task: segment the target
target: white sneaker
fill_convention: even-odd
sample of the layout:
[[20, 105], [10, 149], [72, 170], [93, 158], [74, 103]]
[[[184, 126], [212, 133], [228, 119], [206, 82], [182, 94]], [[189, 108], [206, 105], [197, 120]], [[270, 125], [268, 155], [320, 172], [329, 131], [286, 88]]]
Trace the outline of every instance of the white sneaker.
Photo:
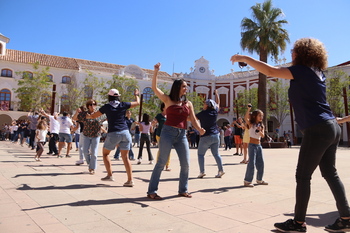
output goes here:
[[134, 185], [134, 184], [133, 180], [129, 181], [128, 181], [123, 184], [124, 187], [133, 187]]
[[207, 175], [205, 173], [201, 173], [196, 177], [198, 178], [202, 178]]
[[215, 178], [221, 178], [225, 173], [226, 172], [220, 171], [219, 171], [217, 175], [216, 174]]
[[77, 161], [76, 161], [75, 165], [79, 165], [84, 164], [84, 161], [83, 160], [79, 160]]
[[103, 181], [114, 181], [114, 180], [113, 176], [107, 176], [103, 178], [100, 179]]
[[152, 160], [148, 162], [150, 163], [148, 164], [153, 164], [153, 160]]

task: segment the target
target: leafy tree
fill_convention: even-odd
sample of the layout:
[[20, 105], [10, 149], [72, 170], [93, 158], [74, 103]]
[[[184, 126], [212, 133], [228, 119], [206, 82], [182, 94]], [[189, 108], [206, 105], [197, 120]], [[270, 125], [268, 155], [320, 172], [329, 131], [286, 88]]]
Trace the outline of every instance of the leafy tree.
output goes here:
[[269, 116], [274, 116], [277, 120], [279, 125], [282, 125], [285, 119], [290, 113], [290, 108], [288, 94], [289, 85], [284, 85], [282, 81], [279, 79], [275, 80], [277, 81], [269, 81], [270, 86], [269, 101], [269, 112], [268, 110]]
[[258, 90], [257, 88], [254, 88], [250, 89], [241, 91], [238, 93], [238, 97], [236, 100], [234, 110], [235, 110], [235, 114], [237, 117], [237, 108], [238, 110], [238, 116], [243, 118], [247, 110], [247, 104], [251, 103], [253, 107], [252, 106], [252, 110], [256, 109], [257, 107], [258, 100], [257, 96]]
[[[278, 18], [283, 16], [282, 10], [278, 8], [274, 8], [272, 5], [272, 0], [267, 0], [263, 3], [258, 3], [254, 6], [251, 7], [253, 19], [243, 18], [241, 25], [242, 32], [241, 44], [242, 49], [251, 53], [255, 52], [259, 55], [260, 61], [267, 62], [268, 55], [271, 55], [276, 61], [279, 54], [285, 50], [286, 46], [286, 42], [290, 42], [287, 30], [283, 29], [282, 26], [288, 22], [285, 20], [278, 20]], [[258, 102], [258, 108], [262, 110], [266, 115], [267, 105], [267, 80], [265, 74], [259, 73]], [[264, 123], [266, 126], [267, 119], [264, 117]]]
[[[108, 101], [108, 91], [111, 89], [117, 89], [119, 92], [121, 96], [122, 101], [127, 102], [131, 102], [135, 100], [134, 94], [134, 90], [139, 88], [137, 80], [132, 78], [123, 77], [116, 75], [114, 75], [111, 79], [106, 82], [105, 88], [99, 91], [99, 94], [101, 98], [103, 103], [107, 103]], [[130, 111], [131, 111], [133, 116], [138, 116], [139, 112], [139, 108], [131, 108]]]
[[23, 79], [18, 80], [18, 88], [13, 90], [17, 95], [17, 97], [20, 101], [20, 109], [24, 111], [37, 110], [43, 107], [46, 107], [51, 104], [51, 98], [47, 98], [44, 96], [51, 96], [50, 91], [52, 84], [49, 77], [48, 78], [49, 72], [49, 67], [42, 68], [40, 71], [39, 66], [39, 62], [33, 63], [34, 72], [30, 73], [26, 71], [20, 71], [15, 73], [23, 77]]
[[350, 83], [350, 79], [349, 77], [344, 71], [340, 70], [334, 70], [329, 73], [329, 74], [326, 80], [326, 84], [327, 88], [326, 90], [327, 100], [334, 115], [338, 116], [342, 116], [344, 112], [343, 91], [343, 87], [348, 87]]
[[192, 93], [187, 93], [187, 99], [191, 101], [193, 105], [194, 111], [196, 113], [200, 112], [202, 110], [204, 101], [206, 100], [196, 92], [190, 92]]
[[71, 114], [79, 107], [83, 105], [85, 100], [85, 90], [83, 82], [79, 82], [75, 76], [76, 75], [70, 75], [71, 79], [70, 82], [63, 85], [61, 95], [60, 94], [61, 102], [60, 100], [61, 107], [60, 111], [62, 112], [65, 111]]

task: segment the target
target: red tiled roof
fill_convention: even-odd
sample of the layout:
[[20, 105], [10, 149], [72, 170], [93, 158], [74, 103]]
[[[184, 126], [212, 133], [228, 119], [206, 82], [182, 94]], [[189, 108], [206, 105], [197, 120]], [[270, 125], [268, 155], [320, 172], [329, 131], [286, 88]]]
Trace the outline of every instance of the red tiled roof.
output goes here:
[[[59, 68], [74, 70], [79, 70], [79, 68], [88, 70], [93, 71], [98, 71], [114, 73], [118, 70], [125, 68], [126, 66], [108, 63], [87, 60], [72, 58], [63, 57], [29, 52], [7, 49], [6, 51], [6, 55], [0, 56], [0, 60], [8, 61], [12, 62], [28, 64], [33, 64], [39, 62], [40, 65], [45, 66]], [[163, 71], [159, 71], [160, 78], [170, 78], [171, 76], [167, 73]], [[142, 70], [147, 73], [151, 79], [153, 75], [153, 70], [147, 69]]]
[[350, 63], [350, 61], [348, 61], [343, 63], [342, 63], [338, 65], [335, 66], [340, 66], [349, 65]]

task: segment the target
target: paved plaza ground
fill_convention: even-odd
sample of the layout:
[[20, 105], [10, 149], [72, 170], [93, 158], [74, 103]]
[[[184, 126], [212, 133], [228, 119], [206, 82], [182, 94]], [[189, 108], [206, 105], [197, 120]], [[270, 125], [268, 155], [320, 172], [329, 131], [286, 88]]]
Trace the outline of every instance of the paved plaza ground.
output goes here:
[[[126, 179], [126, 173], [122, 162], [113, 160], [114, 182], [100, 181], [106, 174], [101, 155], [98, 159], [98, 168], [95, 175], [89, 175], [87, 165], [76, 166], [75, 162], [78, 158], [78, 153], [74, 150], [71, 158], [58, 158], [46, 155], [47, 144], [41, 162], [35, 162], [33, 150], [8, 142], [0, 141], [0, 233], [10, 233], [53, 232], [57, 233], [74, 232], [94, 233], [109, 232], [187, 232], [256, 233], [275, 232], [273, 224], [293, 217], [295, 185], [295, 169], [299, 147], [280, 149], [264, 149], [265, 165], [264, 179], [269, 182], [268, 186], [243, 187], [243, 181], [246, 165], [239, 163], [243, 157], [232, 155], [236, 150], [226, 151], [220, 149], [226, 174], [221, 178], [213, 178], [218, 173], [214, 159], [208, 151], [206, 157], [206, 176], [202, 179], [197, 178], [199, 171], [197, 160], [197, 149], [190, 149], [191, 157], [189, 189], [194, 198], [177, 197], [179, 164], [176, 153], [172, 150], [171, 163], [172, 171], [163, 171], [159, 188], [159, 194], [165, 200], [155, 201], [145, 197], [153, 166], [146, 161], [147, 153], [144, 149], [144, 161], [140, 166], [133, 161], [133, 171], [135, 186], [131, 188], [122, 186]], [[338, 216], [332, 194], [317, 168], [312, 181], [312, 192], [308, 210], [307, 220], [308, 232], [323, 232], [324, 225], [332, 223]], [[337, 167], [350, 199], [350, 151], [346, 146], [338, 149]], [[156, 156], [157, 148], [152, 148], [152, 154]], [[137, 155], [139, 148], [133, 148]]]

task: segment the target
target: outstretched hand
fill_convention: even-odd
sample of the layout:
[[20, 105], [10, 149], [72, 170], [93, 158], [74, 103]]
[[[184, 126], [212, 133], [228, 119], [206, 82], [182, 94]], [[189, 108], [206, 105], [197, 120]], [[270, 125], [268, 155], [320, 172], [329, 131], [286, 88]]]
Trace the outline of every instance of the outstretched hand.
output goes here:
[[232, 63], [233, 64], [236, 62], [242, 62], [244, 58], [244, 55], [243, 55], [236, 54], [232, 56], [230, 60]]

